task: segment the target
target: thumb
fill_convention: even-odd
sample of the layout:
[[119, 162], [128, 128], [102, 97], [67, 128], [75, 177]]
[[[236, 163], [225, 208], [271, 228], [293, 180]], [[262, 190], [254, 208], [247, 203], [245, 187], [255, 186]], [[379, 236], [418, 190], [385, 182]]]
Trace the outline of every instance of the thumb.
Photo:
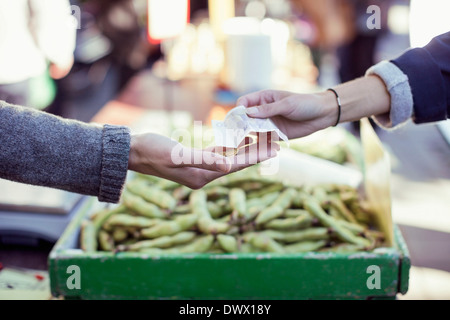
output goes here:
[[250, 117], [259, 118], [270, 118], [279, 115], [287, 115], [289, 112], [287, 104], [285, 102], [284, 104], [282, 100], [275, 102], [271, 103], [253, 107], [246, 108], [246, 112]]

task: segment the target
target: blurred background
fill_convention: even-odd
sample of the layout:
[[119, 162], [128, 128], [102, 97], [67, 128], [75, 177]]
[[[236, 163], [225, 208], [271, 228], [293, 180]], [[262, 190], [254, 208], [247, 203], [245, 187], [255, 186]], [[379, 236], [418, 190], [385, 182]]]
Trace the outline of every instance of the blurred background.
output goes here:
[[[412, 46], [424, 46], [433, 36], [450, 30], [450, 20], [445, 15], [450, 8], [447, 0], [416, 1], [410, 0], [158, 0], [13, 1], [0, 0], [0, 84], [0, 99], [69, 118], [90, 122], [131, 125], [139, 122], [136, 130], [155, 130], [168, 135], [166, 123], [159, 111], [174, 114], [173, 123], [183, 124], [200, 121], [209, 126], [211, 119], [221, 119], [241, 95], [253, 91], [270, 88], [300, 92], [314, 92], [362, 76], [369, 67], [382, 60], [394, 58]], [[417, 126], [410, 123], [395, 131], [385, 131], [373, 125], [381, 141], [391, 155], [392, 178], [393, 220], [400, 226], [411, 254], [412, 264], [410, 290], [404, 298], [450, 298], [450, 206], [447, 198], [450, 194], [450, 126], [447, 122]], [[0, 266], [46, 270], [48, 253], [66, 225], [79, 202], [79, 197], [54, 191], [29, 189], [2, 181], [0, 224]], [[349, 123], [340, 126], [358, 137], [359, 123]], [[51, 215], [35, 217], [50, 208], [54, 211]], [[17, 210], [26, 211], [29, 216], [19, 217]]]

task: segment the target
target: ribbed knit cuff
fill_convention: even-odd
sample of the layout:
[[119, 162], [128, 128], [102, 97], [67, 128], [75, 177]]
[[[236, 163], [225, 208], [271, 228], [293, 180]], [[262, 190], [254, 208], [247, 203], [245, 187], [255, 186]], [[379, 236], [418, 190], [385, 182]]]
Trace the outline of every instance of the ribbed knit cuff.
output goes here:
[[387, 129], [396, 127], [407, 122], [413, 116], [413, 98], [411, 89], [408, 78], [397, 66], [390, 62], [386, 61], [382, 61], [374, 66], [367, 70], [366, 75], [377, 75], [383, 80], [390, 95], [391, 105], [390, 112], [385, 114], [379, 115], [374, 117], [375, 122], [382, 127]]
[[102, 139], [103, 145], [102, 162], [101, 177], [99, 193], [98, 197], [99, 201], [116, 203], [119, 202], [121, 194], [126, 178], [128, 170], [128, 164], [130, 148], [130, 131], [128, 127], [107, 125], [104, 125]]

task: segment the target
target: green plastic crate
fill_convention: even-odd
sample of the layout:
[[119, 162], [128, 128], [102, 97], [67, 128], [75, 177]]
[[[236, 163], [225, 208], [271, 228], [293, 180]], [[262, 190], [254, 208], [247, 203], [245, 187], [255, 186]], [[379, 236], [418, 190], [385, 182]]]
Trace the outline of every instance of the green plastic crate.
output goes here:
[[395, 243], [391, 248], [379, 248], [373, 252], [365, 252], [350, 254], [324, 253], [316, 252], [284, 255], [278, 254], [194, 254], [154, 257], [132, 252], [110, 253], [85, 253], [79, 249], [78, 240], [81, 224], [99, 205], [96, 199], [88, 198], [76, 216], [67, 228], [49, 255], [49, 269], [52, 295], [69, 299], [267, 299], [395, 299], [398, 293], [407, 293], [410, 267], [410, 260], [407, 248], [399, 229], [395, 227], [394, 237]]

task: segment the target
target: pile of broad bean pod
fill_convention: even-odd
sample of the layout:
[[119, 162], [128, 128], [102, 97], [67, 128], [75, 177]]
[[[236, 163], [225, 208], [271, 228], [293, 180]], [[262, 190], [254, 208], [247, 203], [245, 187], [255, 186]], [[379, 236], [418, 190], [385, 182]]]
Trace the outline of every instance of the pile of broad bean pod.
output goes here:
[[218, 179], [199, 190], [194, 190], [167, 180], [138, 174], [127, 183], [119, 205], [96, 212], [83, 223], [80, 236], [81, 248], [87, 252], [102, 251], [118, 252], [122, 251], [139, 252], [151, 254], [214, 253], [246, 253], [261, 252], [284, 253], [288, 254], [314, 251], [349, 252], [368, 251], [383, 245], [384, 235], [373, 227], [373, 215], [361, 199], [354, 188], [343, 185], [329, 185], [294, 187], [272, 179], [261, 177], [256, 169], [250, 168]]

